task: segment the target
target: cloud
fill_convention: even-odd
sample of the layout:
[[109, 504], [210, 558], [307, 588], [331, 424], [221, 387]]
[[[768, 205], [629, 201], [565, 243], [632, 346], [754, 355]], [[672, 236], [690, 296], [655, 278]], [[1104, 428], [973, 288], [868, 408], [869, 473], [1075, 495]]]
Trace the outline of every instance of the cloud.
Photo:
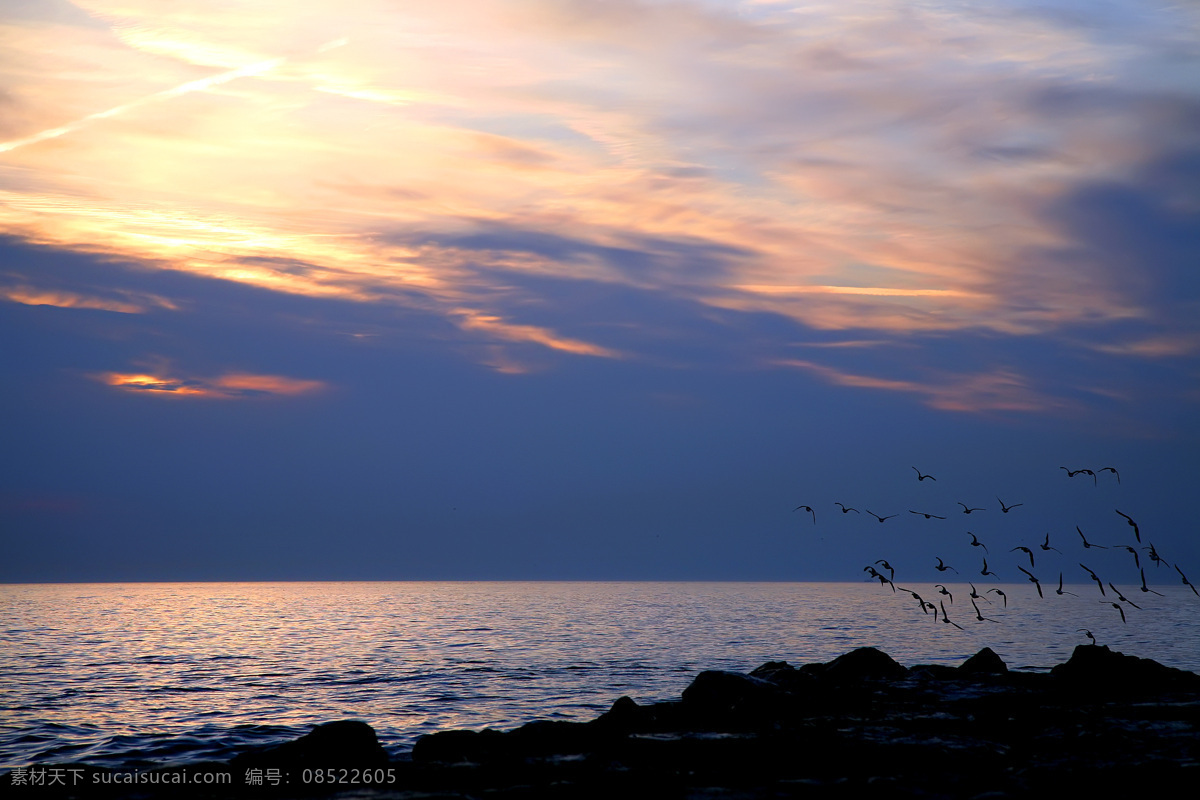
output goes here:
[[185, 377], [158, 374], [105, 372], [94, 375], [95, 380], [124, 391], [166, 396], [229, 399], [271, 396], [292, 396], [312, 393], [328, 388], [323, 381], [298, 379], [274, 375], [260, 375], [244, 373], [228, 373], [211, 378]]
[[1070, 406], [1066, 401], [1045, 396], [1034, 389], [1026, 378], [1014, 370], [1001, 368], [989, 372], [960, 374], [931, 374], [928, 382], [884, 378], [850, 373], [806, 360], [790, 359], [778, 362], [782, 365], [812, 371], [831, 383], [844, 386], [915, 394], [924, 398], [925, 404], [932, 408], [949, 411], [978, 413], [999, 411], [1032, 412], [1060, 411]]
[[[1022, 5], [996, 11], [883, 3], [542, 2], [511, 4], [454, 0], [392, 4], [377, 0], [255, 4], [89, 0], [80, 6], [109, 28], [37, 25], [9, 16], [0, 73], [13, 114], [0, 169], [0, 226], [23, 240], [292, 295], [431, 314], [485, 342], [489, 361], [515, 370], [514, 344], [531, 343], [565, 356], [645, 357], [578, 332], [615, 326], [614, 317], [553, 318], [568, 283], [636, 289], [701, 318], [779, 317], [788, 333], [769, 345], [748, 338], [739, 342], [747, 361], [782, 356], [800, 331], [845, 331], [854, 340], [922, 341], [946, 333], [1077, 342], [1080, 329], [1117, 328], [1131, 320], [1163, 320], [1144, 340], [1169, 341], [1186, 315], [1162, 311], [1193, 290], [1192, 201], [1167, 164], [1193, 179], [1200, 63], [1185, 34], [1198, 28], [1188, 8], [1157, 8], [1136, 25], [1120, 3], [1084, 25]], [[54, 287], [60, 298], [102, 297], [93, 286]], [[132, 297], [104, 300], [112, 306], [142, 304]]]

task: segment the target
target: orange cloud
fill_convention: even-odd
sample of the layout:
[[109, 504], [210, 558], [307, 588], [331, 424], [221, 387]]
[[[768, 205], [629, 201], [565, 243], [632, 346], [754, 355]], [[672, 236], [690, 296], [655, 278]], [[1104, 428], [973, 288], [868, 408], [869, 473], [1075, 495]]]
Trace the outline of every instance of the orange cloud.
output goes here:
[[320, 381], [296, 379], [280, 376], [239, 373], [229, 373], [212, 379], [196, 378], [185, 378], [137, 373], [110, 373], [97, 374], [96, 379], [109, 385], [123, 390], [173, 396], [186, 396], [212, 398], [241, 398], [266, 395], [299, 395], [313, 392], [326, 388], [326, 384]]
[[86, 296], [73, 292], [50, 290], [44, 290], [28, 287], [16, 287], [14, 288], [0, 288], [0, 298], [27, 305], [37, 306], [41, 305], [65, 308], [75, 308], [96, 309], [130, 314], [141, 313], [145, 310], [142, 306], [131, 303]]
[[963, 375], [937, 375], [927, 382], [881, 378], [849, 373], [809, 361], [791, 359], [778, 362], [782, 366], [796, 367], [814, 372], [831, 383], [838, 385], [910, 393], [923, 396], [926, 405], [943, 410], [963, 412], [1008, 411], [1035, 412], [1065, 408], [1065, 401], [1044, 396], [1032, 389], [1025, 378], [1009, 370]]

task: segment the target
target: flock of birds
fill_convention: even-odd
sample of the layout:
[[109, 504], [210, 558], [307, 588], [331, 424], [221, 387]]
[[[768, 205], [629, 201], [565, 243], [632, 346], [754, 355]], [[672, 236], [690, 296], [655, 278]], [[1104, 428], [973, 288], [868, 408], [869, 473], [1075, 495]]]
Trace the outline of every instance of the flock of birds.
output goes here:
[[[1141, 553], [1155, 568], [1172, 567], [1183, 583], [1200, 598], [1200, 593], [1177, 563], [1167, 563], [1150, 540], [1143, 543], [1141, 528], [1131, 516], [1114, 508], [1130, 530], [1131, 540], [1121, 543], [1100, 544], [1090, 541], [1079, 526], [1074, 526], [1079, 541], [1059, 542], [1063, 547], [1076, 548], [1070, 556], [1061, 549], [1051, 544], [1051, 533], [1046, 533], [1040, 542], [1000, 548], [999, 552], [1020, 553], [1006, 558], [1021, 574], [1021, 579], [1033, 585], [1039, 598], [1044, 600], [1049, 592], [1076, 597], [1080, 595], [1067, 589], [1062, 566], [1057, 567], [1057, 586], [1053, 578], [1054, 569], [1046, 573], [1051, 552], [1073, 563], [1067, 566], [1076, 578], [1086, 574], [1098, 589], [1099, 603], [1113, 608], [1123, 623], [1127, 623], [1126, 608], [1141, 609], [1112, 582], [1103, 578], [1084, 562], [1090, 559], [1093, 550], [1119, 550], [1127, 552], [1140, 578], [1140, 586], [1135, 588], [1144, 595], [1164, 596], [1148, 585]], [[896, 571], [885, 557], [863, 567], [869, 578], [896, 594], [910, 595], [922, 612], [945, 624], [964, 630], [962, 625], [950, 618], [945, 602], [954, 605], [954, 595], [944, 583], [933, 584], [928, 598], [912, 588], [896, 585]], [[975, 623], [1001, 622], [984, 614], [979, 603], [1008, 605], [1009, 598], [1000, 587], [992, 587], [980, 592], [972, 581], [967, 581]], [[987, 543], [972, 531], [966, 531], [964, 544], [980, 559], [979, 577], [1000, 581], [1000, 577], [989, 565], [989, 557], [996, 563]], [[929, 520], [946, 520], [951, 512], [969, 515], [993, 509], [959, 502], [960, 510], [938, 514], [927, 510], [907, 509], [908, 513]], [[1099, 474], [1110, 473], [1120, 484], [1120, 472], [1114, 467], [1071, 469], [1062, 466], [1068, 477], [1088, 476], [1099, 486]], [[834, 502], [841, 515], [866, 513], [881, 525], [903, 513], [878, 514], [865, 507], [861, 509]], [[932, 567], [940, 573], [951, 573], [962, 580], [964, 573], [940, 555], [932, 554]], [[998, 510], [1006, 515], [1023, 506], [1022, 502], [1007, 503], [997, 495]], [[803, 503], [792, 510], [808, 512], [814, 525], [818, 522], [816, 509]], [[912, 466], [919, 483], [938, 479]], [[969, 575], [972, 569], [956, 557], [955, 562]], [[1095, 638], [1090, 630], [1080, 627], [1081, 632], [1095, 644]], [[1039, 574], [1050, 577], [1044, 589]], [[1083, 573], [1074, 572], [1075, 562]]]

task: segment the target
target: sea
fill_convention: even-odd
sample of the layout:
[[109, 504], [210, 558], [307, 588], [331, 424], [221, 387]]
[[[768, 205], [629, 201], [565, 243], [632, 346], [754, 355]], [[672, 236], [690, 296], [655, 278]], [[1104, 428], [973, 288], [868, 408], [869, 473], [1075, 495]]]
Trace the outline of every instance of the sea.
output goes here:
[[1011, 668], [1042, 672], [1068, 659], [1088, 628], [1100, 645], [1200, 673], [1200, 600], [1186, 587], [1155, 587], [1161, 596], [1129, 591], [1125, 622], [1094, 585], [1066, 587], [1077, 594], [1039, 598], [1030, 585], [1003, 585], [972, 605], [968, 585], [946, 584], [954, 602], [926, 587], [925, 598], [945, 605], [951, 624], [924, 611], [912, 597], [880, 583], [431, 582], [283, 582], [264, 583], [0, 584], [0, 771], [31, 764], [80, 763], [130, 770], [229, 758], [251, 747], [276, 744], [301, 736], [318, 723], [351, 718], [369, 722], [392, 757], [403, 757], [421, 735], [447, 729], [510, 729], [536, 719], [589, 720], [626, 694], [640, 703], [675, 700], [699, 672], [711, 669], [749, 671], [768, 661], [824, 662], [863, 645], [879, 648], [903, 664], [958, 664], [984, 647], [993, 648]]

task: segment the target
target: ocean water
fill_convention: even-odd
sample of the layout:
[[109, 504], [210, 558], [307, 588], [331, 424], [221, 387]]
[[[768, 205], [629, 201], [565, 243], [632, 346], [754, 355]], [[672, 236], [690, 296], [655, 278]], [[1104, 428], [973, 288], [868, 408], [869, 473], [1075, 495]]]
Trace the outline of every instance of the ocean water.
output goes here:
[[1166, 596], [1127, 595], [1143, 609], [1126, 608], [1126, 624], [1092, 586], [1067, 587], [1080, 595], [1039, 599], [1030, 585], [1003, 586], [1009, 605], [979, 603], [987, 622], [976, 621], [966, 585], [947, 585], [956, 600], [946, 606], [963, 631], [921, 612], [915, 600], [874, 583], [571, 583], [537, 582], [351, 583], [0, 584], [0, 769], [37, 763], [81, 762], [128, 769], [230, 757], [250, 746], [284, 742], [327, 720], [360, 719], [370, 723], [392, 755], [402, 754], [424, 733], [453, 728], [513, 727], [535, 719], [591, 719], [624, 694], [642, 702], [676, 699], [696, 674], [705, 669], [750, 670], [767, 661], [824, 662], [859, 646], [877, 646], [904, 664], [957, 664], [989, 645], [1013, 668], [1045, 670], [1069, 657], [1085, 626], [1113, 649], [1200, 673], [1200, 600], [1185, 587], [1156, 587]]

